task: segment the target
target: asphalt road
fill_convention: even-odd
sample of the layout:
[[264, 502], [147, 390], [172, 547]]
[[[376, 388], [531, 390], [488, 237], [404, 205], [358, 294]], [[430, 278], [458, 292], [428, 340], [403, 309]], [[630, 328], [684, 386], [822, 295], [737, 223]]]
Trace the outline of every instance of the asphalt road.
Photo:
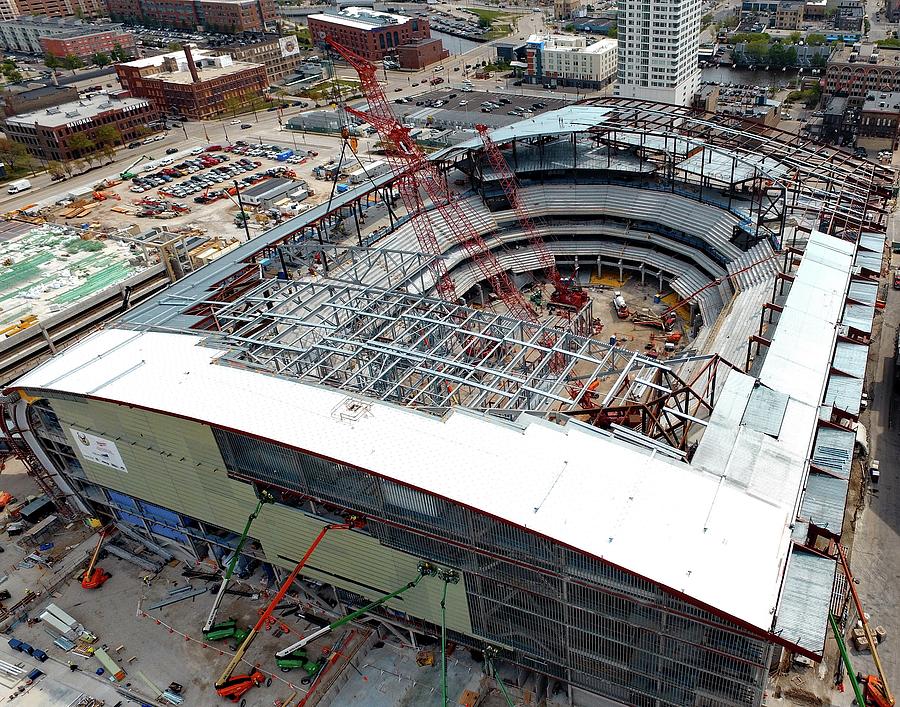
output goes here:
[[[900, 432], [900, 389], [893, 386], [895, 348], [895, 337], [900, 321], [900, 291], [889, 289], [887, 304], [882, 316], [882, 328], [876, 351], [870, 358], [870, 378], [867, 385], [870, 395], [870, 410], [863, 418], [870, 434], [871, 456], [881, 461], [881, 481], [866, 493], [866, 507], [857, 526], [851, 559], [851, 569], [858, 583], [856, 586], [865, 610], [871, 616], [872, 624], [886, 627], [888, 639], [879, 646], [879, 654], [887, 672], [888, 682], [895, 694], [900, 690], [900, 604], [898, 600], [900, 580]], [[876, 672], [870, 654], [857, 654], [854, 650], [852, 659], [855, 669], [868, 674]], [[889, 241], [894, 230], [899, 224], [895, 212], [892, 216], [888, 234]], [[900, 256], [893, 256], [892, 268], [900, 265]]]

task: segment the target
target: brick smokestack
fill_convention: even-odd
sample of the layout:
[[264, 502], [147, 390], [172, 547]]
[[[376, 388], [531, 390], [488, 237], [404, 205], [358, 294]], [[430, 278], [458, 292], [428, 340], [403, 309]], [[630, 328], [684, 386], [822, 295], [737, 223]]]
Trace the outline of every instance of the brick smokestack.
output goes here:
[[196, 83], [200, 82], [199, 76], [191, 51], [190, 45], [186, 44], [184, 46], [184, 51], [189, 70], [191, 74], [193, 82]]

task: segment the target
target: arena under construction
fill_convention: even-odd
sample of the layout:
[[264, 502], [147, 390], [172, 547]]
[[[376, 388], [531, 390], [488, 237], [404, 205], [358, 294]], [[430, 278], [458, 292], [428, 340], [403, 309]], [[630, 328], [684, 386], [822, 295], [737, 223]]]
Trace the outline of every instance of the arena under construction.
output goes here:
[[420, 636], [441, 636], [534, 676], [539, 693], [575, 706], [602, 699], [632, 705], [760, 705], [773, 663], [784, 653], [821, 661], [830, 614], [846, 618], [847, 581], [837, 561], [884, 250], [888, 203], [894, 196], [890, 170], [772, 128], [642, 101], [603, 97], [541, 115], [430, 155], [426, 173], [395, 170], [267, 232], [176, 282], [11, 384], [4, 392], [5, 425], [56, 504], [127, 526], [200, 561], [238, 536], [258, 498], [271, 496], [251, 531], [263, 562], [289, 572], [329, 524], [353, 522], [328, 536], [299, 574], [298, 585], [331, 587], [342, 604], [355, 609], [408, 581], [422, 561], [439, 572], [370, 611], [371, 618]]

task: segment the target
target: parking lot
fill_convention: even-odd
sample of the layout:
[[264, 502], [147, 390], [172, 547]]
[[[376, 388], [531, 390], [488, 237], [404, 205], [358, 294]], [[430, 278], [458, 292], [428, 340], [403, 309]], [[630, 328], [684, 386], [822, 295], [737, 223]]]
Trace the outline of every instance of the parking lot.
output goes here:
[[433, 126], [438, 127], [471, 128], [478, 122], [494, 127], [506, 125], [549, 111], [556, 110], [571, 103], [567, 100], [551, 96], [517, 95], [513, 93], [480, 91], [454, 87], [441, 87], [416, 96], [394, 100], [396, 113], [403, 121], [421, 127]]
[[[297, 189], [304, 188], [310, 196], [301, 203], [285, 204], [285, 212], [278, 208], [246, 208], [251, 230], [262, 229], [310, 207], [327, 196], [327, 191], [310, 188], [314, 167], [332, 158], [331, 154], [318, 158], [318, 151], [304, 148], [295, 151], [283, 145], [238, 141], [232, 145], [217, 144], [198, 146], [133, 166], [125, 172], [127, 178], [94, 192], [94, 200], [88, 204], [90, 222], [104, 228], [120, 228], [135, 224], [142, 230], [158, 224], [157, 219], [165, 219], [166, 229], [194, 228], [225, 237], [242, 237], [243, 226], [238, 219], [238, 192], [275, 177], [289, 178], [295, 181]], [[56, 203], [49, 220], [72, 223], [71, 218], [86, 218], [76, 208], [80, 202], [64, 199]]]

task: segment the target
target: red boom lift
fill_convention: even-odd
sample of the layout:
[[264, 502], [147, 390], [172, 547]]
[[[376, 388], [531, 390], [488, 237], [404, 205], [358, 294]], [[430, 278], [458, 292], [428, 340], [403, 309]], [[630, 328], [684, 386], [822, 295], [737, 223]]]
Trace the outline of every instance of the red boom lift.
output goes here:
[[96, 589], [101, 587], [112, 576], [101, 568], [96, 566], [103, 543], [110, 532], [108, 528], [104, 528], [99, 533], [98, 541], [91, 558], [88, 566], [82, 575], [81, 580], [81, 586], [85, 589]]

